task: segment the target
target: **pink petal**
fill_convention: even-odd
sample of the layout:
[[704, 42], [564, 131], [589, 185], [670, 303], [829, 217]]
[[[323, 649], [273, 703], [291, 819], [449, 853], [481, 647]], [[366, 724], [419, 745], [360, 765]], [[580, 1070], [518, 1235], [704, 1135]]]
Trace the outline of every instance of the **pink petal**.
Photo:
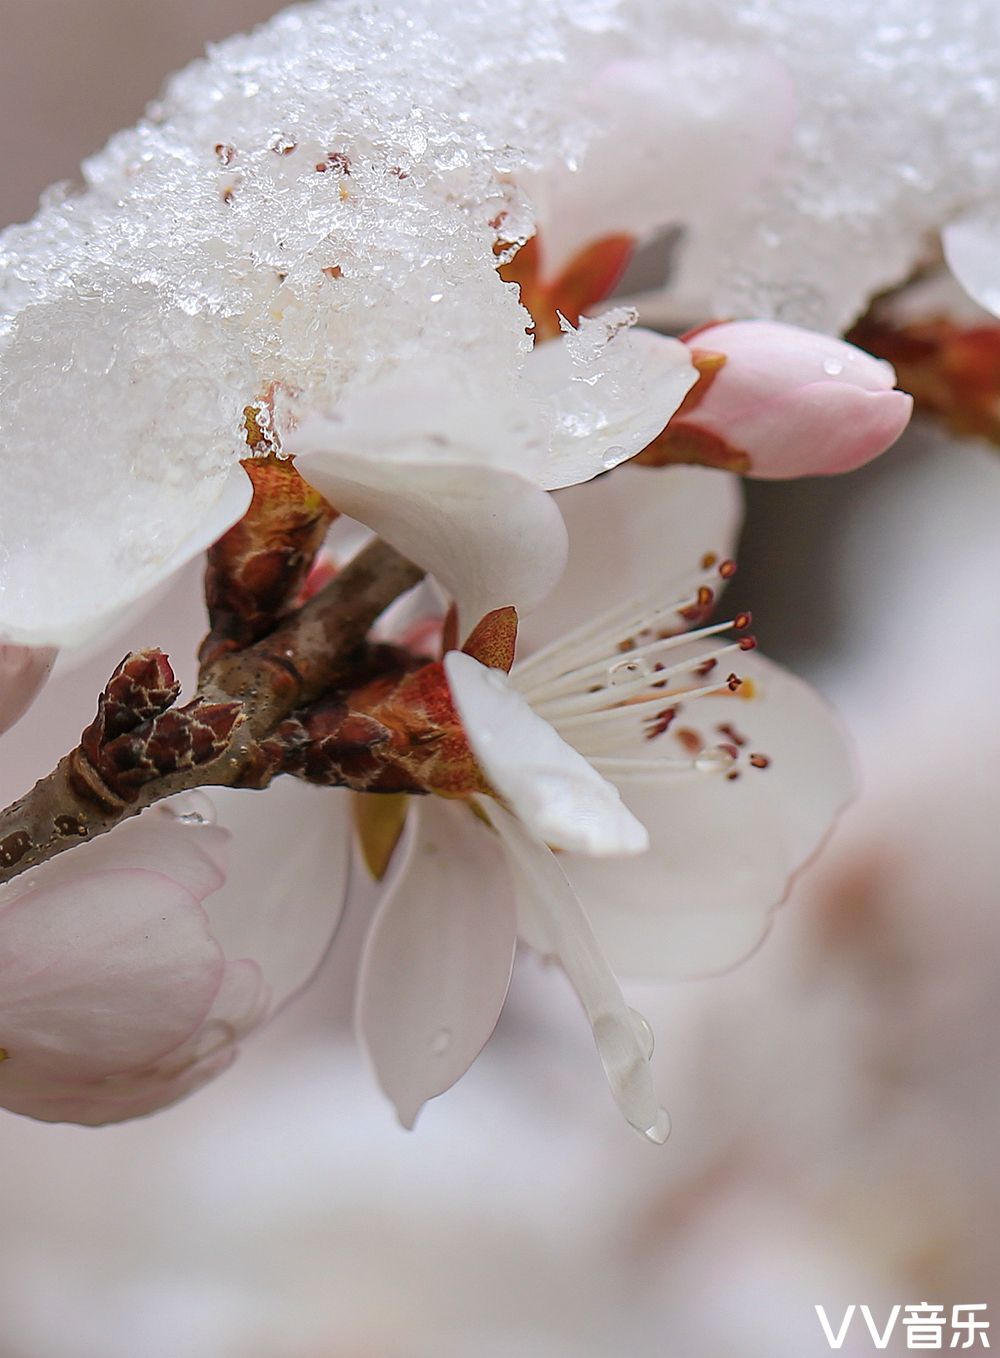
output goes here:
[[731, 449], [749, 457], [748, 475], [769, 478], [838, 473], [856, 468], [886, 450], [904, 430], [912, 412], [912, 398], [894, 389], [895, 373], [890, 365], [835, 337], [776, 322], [744, 321], [719, 324], [693, 334], [690, 347], [726, 355], [726, 361], [707, 387], [702, 400], [680, 417], [680, 428], [687, 424], [718, 437]]
[[12, 727], [31, 705], [47, 679], [57, 654], [56, 649], [0, 644], [0, 734]]
[[216, 996], [223, 974], [223, 959], [203, 911], [188, 891], [159, 873], [127, 869], [82, 874], [46, 887], [43, 868], [38, 870], [35, 885], [10, 896], [0, 912], [0, 1043], [10, 1058], [0, 1064], [0, 1083], [6, 1071], [40, 1073], [59, 1079], [93, 1078], [147, 1065], [184, 1041], [200, 1025]]
[[394, 1104], [403, 1126], [411, 1127], [424, 1103], [452, 1086], [467, 1070], [494, 1030], [508, 987], [516, 938], [516, 915], [502, 848], [465, 805], [446, 805], [431, 798], [414, 810], [418, 825], [407, 864], [380, 904], [370, 930], [361, 967], [357, 1008], [357, 1027], [383, 1090]]
[[530, 615], [521, 619], [518, 655], [524, 658], [545, 644], [632, 597], [645, 598], [661, 587], [665, 599], [676, 598], [685, 578], [697, 571], [703, 554], [711, 549], [722, 558], [732, 554], [742, 515], [742, 490], [738, 479], [726, 473], [694, 467], [651, 468], [623, 466], [597, 481], [560, 491], [556, 497], [569, 533], [569, 563], [557, 585]]

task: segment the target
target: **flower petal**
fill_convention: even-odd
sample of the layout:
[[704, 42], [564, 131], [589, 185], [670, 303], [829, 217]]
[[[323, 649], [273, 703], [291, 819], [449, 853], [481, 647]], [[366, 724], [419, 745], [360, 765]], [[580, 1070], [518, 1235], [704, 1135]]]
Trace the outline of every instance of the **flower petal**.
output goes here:
[[[77, 536], [64, 549], [56, 539], [42, 555], [35, 535], [7, 534], [10, 555], [5, 565], [5, 584], [0, 606], [0, 637], [29, 646], [78, 646], [100, 633], [134, 602], [151, 592], [214, 542], [245, 513], [252, 497], [252, 484], [241, 466], [236, 464], [223, 479], [216, 496], [196, 520], [194, 527], [179, 541], [169, 538], [159, 551], [153, 551], [141, 565], [115, 566], [115, 554], [122, 546], [113, 534], [88, 533], [85, 539]], [[81, 583], [93, 579], [103, 581], [99, 593]], [[73, 577], [73, 588], [67, 588], [67, 576]], [[38, 523], [41, 511], [35, 511], [33, 521]]]
[[664, 1140], [669, 1126], [657, 1100], [649, 1064], [651, 1050], [632, 1011], [628, 1008], [579, 900], [563, 872], [555, 855], [529, 838], [522, 825], [493, 802], [482, 804], [507, 848], [514, 866], [518, 893], [518, 909], [522, 935], [527, 931], [534, 946], [559, 962], [573, 986], [592, 1025], [595, 1041], [613, 1094], [623, 1114], [632, 1126], [657, 1142]]
[[476, 822], [469, 808], [429, 799], [412, 813], [418, 824], [407, 863], [385, 895], [372, 922], [361, 966], [357, 1007], [358, 1030], [383, 1090], [394, 1104], [403, 1126], [411, 1127], [424, 1103], [452, 1086], [474, 1061], [495, 1027], [508, 987], [516, 938], [516, 914], [502, 849], [492, 834]]
[[[281, 777], [263, 791], [213, 788], [210, 794], [219, 825], [231, 833], [230, 863], [225, 886], [206, 899], [205, 906], [213, 931], [229, 959], [248, 958], [258, 962], [276, 1008], [301, 990], [311, 979], [329, 947], [342, 916], [350, 872], [351, 815], [349, 794]], [[197, 837], [203, 831], [188, 830]]]
[[0, 909], [0, 1043], [10, 1059], [0, 1063], [0, 1086], [7, 1066], [13, 1075], [25, 1070], [60, 1079], [95, 1078], [147, 1065], [184, 1041], [201, 1023], [218, 993], [224, 966], [221, 951], [210, 933], [205, 913], [186, 889], [159, 873], [127, 869], [82, 874], [46, 887], [42, 867], [29, 885]]
[[977, 303], [991, 313], [1000, 316], [1000, 268], [997, 263], [1000, 256], [1000, 205], [994, 202], [968, 212], [947, 225], [942, 232], [942, 243], [946, 262], [960, 284]]
[[670, 978], [722, 971], [748, 956], [766, 934], [774, 908], [784, 899], [793, 874], [816, 852], [855, 790], [849, 747], [833, 711], [811, 687], [755, 653], [740, 660], [740, 673], [752, 678], [757, 696], [749, 701], [736, 697], [708, 697], [691, 706], [692, 715], [708, 710], [713, 729], [705, 732], [717, 741], [730, 738], [717, 727], [731, 726], [745, 743], [742, 751], [763, 753], [770, 761], [766, 768], [743, 767], [737, 780], [728, 779], [723, 770], [679, 776], [665, 769], [662, 779], [618, 780], [625, 800], [650, 831], [651, 852], [626, 864], [609, 865], [569, 854], [561, 860], [616, 971], [637, 977]]
[[513, 604], [519, 611], [533, 607], [559, 578], [565, 562], [566, 534], [559, 512], [550, 496], [526, 478], [498, 467], [451, 461], [362, 456], [336, 450], [342, 432], [334, 421], [318, 417], [305, 423], [296, 436], [296, 447], [312, 450], [299, 454], [296, 464], [303, 476], [340, 510], [367, 524], [411, 560], [431, 572], [458, 603], [463, 626], [470, 627], [492, 609]]
[[587, 340], [587, 330], [604, 327], [604, 317], [582, 321], [580, 331], [537, 345], [521, 374], [523, 387], [544, 410], [547, 425], [553, 430], [548, 452], [535, 477], [546, 489], [557, 489], [587, 481], [640, 453], [664, 428], [697, 378], [687, 347], [678, 340], [627, 326], [606, 329], [603, 344]]
[[451, 694], [470, 745], [489, 782], [522, 821], [528, 833], [543, 844], [597, 856], [641, 853], [649, 845], [646, 831], [624, 805], [616, 788], [595, 771], [588, 761], [562, 739], [548, 722], [537, 716], [501, 671], [488, 669], [471, 657], [460, 652], [450, 652], [443, 660]]
[[29, 647], [0, 644], [0, 735], [14, 725], [31, 705], [48, 677], [58, 652], [52, 647]]
[[541, 605], [529, 617], [520, 619], [519, 654], [523, 657], [630, 598], [647, 598], [661, 586], [664, 599], [676, 597], [685, 577], [696, 571], [703, 554], [710, 550], [727, 557], [734, 547], [742, 512], [742, 490], [738, 479], [724, 472], [694, 467], [651, 468], [624, 465], [598, 481], [561, 490], [556, 497], [570, 536], [567, 570]]

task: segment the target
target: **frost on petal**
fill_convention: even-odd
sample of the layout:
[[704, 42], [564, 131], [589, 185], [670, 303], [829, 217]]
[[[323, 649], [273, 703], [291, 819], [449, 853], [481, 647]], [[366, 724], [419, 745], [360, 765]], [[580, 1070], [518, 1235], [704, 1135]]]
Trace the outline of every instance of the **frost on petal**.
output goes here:
[[484, 807], [508, 849], [516, 874], [520, 931], [543, 953], [556, 959], [573, 986], [592, 1025], [595, 1040], [614, 1098], [631, 1125], [658, 1143], [665, 1139], [669, 1125], [656, 1097], [649, 1064], [651, 1051], [647, 1029], [627, 1006], [585, 912], [561, 868], [557, 857], [528, 836], [522, 826], [499, 807], [484, 802]]
[[357, 1004], [357, 1027], [382, 1087], [406, 1127], [412, 1127], [422, 1105], [454, 1084], [474, 1061], [494, 1029], [507, 992], [516, 940], [517, 923], [512, 890], [500, 845], [464, 805], [447, 805], [432, 797], [413, 811], [418, 824], [407, 859], [383, 898], [370, 929], [361, 968]]
[[549, 173], [539, 185], [538, 197], [544, 272], [553, 275], [580, 248], [595, 239], [624, 232], [640, 239], [661, 228], [718, 213], [740, 200], [768, 170], [790, 133], [794, 96], [788, 73], [766, 52], [741, 51], [677, 36], [662, 55], [610, 62], [583, 89], [578, 116], [591, 121], [596, 129], [580, 162]]
[[742, 511], [742, 492], [738, 479], [723, 472], [692, 467], [651, 468], [622, 466], [599, 481], [562, 490], [556, 497], [569, 533], [569, 564], [557, 585], [534, 613], [520, 622], [519, 656], [526, 656], [629, 599], [653, 597], [661, 585], [664, 601], [678, 597], [695, 574], [706, 550], [727, 558], [734, 548]]
[[490, 783], [521, 820], [529, 834], [543, 844], [596, 856], [643, 853], [649, 838], [641, 823], [628, 811], [616, 789], [593, 769], [586, 759], [563, 740], [548, 722], [537, 716], [501, 672], [487, 668], [461, 652], [449, 652], [444, 663], [451, 694], [473, 753]]
[[51, 647], [29, 647], [0, 644], [0, 734], [13, 726], [30, 706], [45, 682], [52, 668], [57, 652]]
[[44, 865], [13, 892], [7, 888], [0, 911], [0, 1044], [8, 1055], [0, 1065], [0, 1086], [7, 1072], [17, 1079], [25, 1070], [57, 1079], [94, 1078], [142, 1067], [162, 1056], [190, 1036], [208, 1013], [221, 984], [224, 961], [202, 909], [186, 889], [159, 873], [131, 868], [80, 874], [73, 880], [46, 885]]
[[578, 330], [538, 345], [523, 372], [523, 386], [543, 412], [551, 432], [546, 459], [539, 464], [535, 479], [549, 490], [586, 482], [636, 455], [661, 432], [697, 378], [686, 347], [678, 341], [624, 324], [614, 318], [629, 315], [621, 311], [582, 321]]
[[469, 627], [491, 610], [509, 605], [525, 611], [541, 600], [563, 571], [566, 549], [565, 529], [557, 507], [549, 495], [524, 476], [500, 468], [442, 458], [362, 457], [339, 449], [342, 434], [335, 423], [317, 418], [298, 431], [295, 447], [313, 450], [300, 454], [296, 462], [303, 476], [340, 510], [367, 524], [415, 563], [430, 571], [458, 603], [462, 626]]
[[650, 852], [610, 873], [606, 864], [566, 854], [562, 862], [615, 969], [627, 975], [657, 978], [698, 975], [726, 969], [749, 955], [766, 934], [774, 908], [784, 899], [794, 873], [818, 850], [856, 789], [848, 741], [834, 712], [814, 689], [753, 652], [740, 658], [738, 667], [752, 696], [710, 696], [693, 703], [677, 724], [693, 722], [708, 740], [737, 742], [738, 764], [710, 764], [680, 776], [669, 765], [679, 748], [671, 731], [619, 752], [653, 758], [662, 750], [663, 774], [618, 779], [624, 800], [650, 829]]
[[942, 233], [942, 242], [946, 261], [952, 272], [969, 295], [981, 306], [994, 315], [1000, 316], [1000, 205], [994, 202], [967, 213], [948, 223]]

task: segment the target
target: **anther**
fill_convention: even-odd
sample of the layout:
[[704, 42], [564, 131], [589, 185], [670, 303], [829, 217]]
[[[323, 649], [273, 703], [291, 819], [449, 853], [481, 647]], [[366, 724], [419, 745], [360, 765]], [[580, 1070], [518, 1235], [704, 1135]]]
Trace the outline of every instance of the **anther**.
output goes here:
[[750, 651], [756, 649], [758, 643], [754, 636], [746, 636], [739, 639], [738, 646], [743, 651]]
[[749, 611], [745, 611], [738, 614], [735, 618], [732, 625], [735, 630], [744, 630], [750, 626], [752, 621], [752, 613]]
[[770, 757], [762, 753], [750, 753], [748, 762], [754, 767], [760, 769], [765, 769], [769, 767], [771, 763]]
[[721, 578], [725, 580], [731, 579], [736, 573], [738, 568], [736, 562], [730, 559], [722, 561], [718, 568], [718, 573]]

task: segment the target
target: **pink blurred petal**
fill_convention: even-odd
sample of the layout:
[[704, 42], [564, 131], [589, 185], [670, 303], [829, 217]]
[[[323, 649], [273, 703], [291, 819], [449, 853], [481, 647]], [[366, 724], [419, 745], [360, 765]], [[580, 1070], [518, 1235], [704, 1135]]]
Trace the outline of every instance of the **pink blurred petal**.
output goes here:
[[201, 1023], [218, 994], [225, 962], [201, 907], [187, 890], [159, 873], [130, 869], [80, 874], [73, 880], [44, 885], [44, 867], [27, 890], [4, 893], [0, 919], [0, 1041], [9, 1058], [0, 1063], [0, 1101], [4, 1076], [30, 1070], [60, 1079], [104, 1076], [150, 1064], [189, 1037]]
[[360, 972], [357, 1012], [358, 1030], [381, 1086], [395, 1106], [403, 1126], [411, 1127], [424, 1103], [449, 1088], [465, 1073], [492, 1033], [507, 993], [516, 939], [516, 915], [502, 848], [488, 830], [477, 823], [469, 808], [428, 799], [413, 812], [418, 824], [407, 864], [381, 902], [368, 935]]
[[0, 734], [12, 727], [28, 709], [45, 683], [58, 652], [52, 647], [30, 647], [0, 644]]

